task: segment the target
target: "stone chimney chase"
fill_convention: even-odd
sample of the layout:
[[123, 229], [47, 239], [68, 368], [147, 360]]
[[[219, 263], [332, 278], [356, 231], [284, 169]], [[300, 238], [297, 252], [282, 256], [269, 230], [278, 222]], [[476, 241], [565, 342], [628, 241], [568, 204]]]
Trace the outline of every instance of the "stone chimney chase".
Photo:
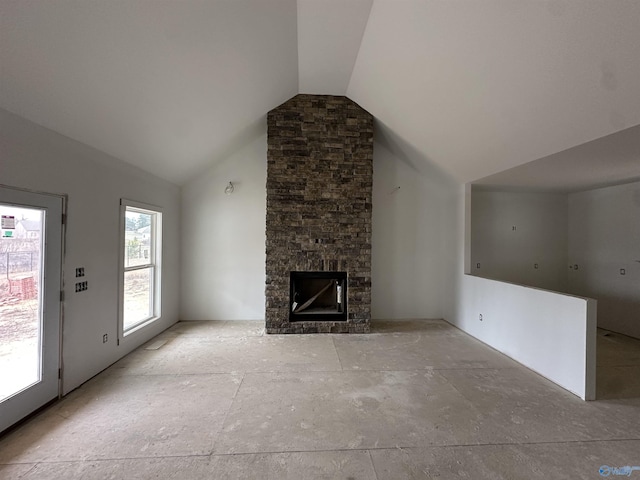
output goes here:
[[[266, 333], [366, 333], [370, 330], [371, 309], [371, 225], [372, 203], [373, 117], [347, 97], [316, 95], [298, 95], [268, 113], [268, 147], [266, 245]], [[294, 315], [293, 311], [309, 301], [294, 283], [292, 272], [317, 272], [324, 281], [338, 279], [317, 298], [337, 298], [337, 306], [317, 306], [319, 300], [314, 300], [303, 314]], [[338, 308], [341, 314], [332, 314], [331, 308]], [[327, 310], [329, 314], [313, 314]], [[346, 286], [341, 283], [345, 273]]]

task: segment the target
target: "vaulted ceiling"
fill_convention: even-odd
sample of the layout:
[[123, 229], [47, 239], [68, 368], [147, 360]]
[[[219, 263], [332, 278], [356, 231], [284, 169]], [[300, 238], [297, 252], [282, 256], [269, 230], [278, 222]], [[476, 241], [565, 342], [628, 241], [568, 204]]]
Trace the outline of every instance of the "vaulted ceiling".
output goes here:
[[0, 107], [103, 151], [175, 183], [183, 184], [207, 167], [264, 132], [266, 112], [298, 93], [345, 94], [376, 116], [378, 130], [413, 161], [441, 169], [460, 183], [470, 181], [554, 154], [640, 124], [640, 2], [633, 0], [190, 0], [129, 0], [115, 1], [47, 0], [9, 0], [0, 2]]

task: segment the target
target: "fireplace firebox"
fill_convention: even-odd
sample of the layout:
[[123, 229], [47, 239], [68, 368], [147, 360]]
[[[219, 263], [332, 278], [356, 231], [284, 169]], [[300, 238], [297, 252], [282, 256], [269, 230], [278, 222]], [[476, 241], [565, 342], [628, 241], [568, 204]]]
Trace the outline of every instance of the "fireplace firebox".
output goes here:
[[290, 296], [289, 321], [319, 321], [323, 320], [338, 321], [346, 321], [348, 312], [347, 305], [347, 272], [309, 272], [291, 271], [290, 276]]

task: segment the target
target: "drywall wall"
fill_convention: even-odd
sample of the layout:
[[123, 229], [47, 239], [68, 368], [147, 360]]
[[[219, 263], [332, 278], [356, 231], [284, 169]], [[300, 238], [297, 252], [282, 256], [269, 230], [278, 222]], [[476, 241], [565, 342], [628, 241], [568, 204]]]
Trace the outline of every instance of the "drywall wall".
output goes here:
[[441, 279], [448, 268], [440, 252], [450, 240], [442, 226], [445, 221], [445, 205], [450, 185], [441, 173], [433, 171], [420, 171], [409, 162], [399, 149], [395, 149], [386, 142], [377, 142], [374, 147], [372, 242], [372, 318], [377, 319], [420, 318], [442, 318], [442, 298], [446, 293]]
[[[462, 310], [457, 325], [463, 330], [584, 399], [595, 399], [595, 369], [596, 301], [504, 282], [465, 275], [462, 282]], [[593, 378], [587, 383], [587, 372], [593, 370]]]
[[567, 291], [567, 228], [568, 216], [567, 195], [556, 193], [536, 193], [481, 190], [473, 187], [471, 201], [471, 271], [473, 275], [558, 291]]
[[569, 292], [598, 298], [598, 327], [640, 338], [640, 182], [627, 184], [597, 189], [569, 195], [568, 205], [569, 217], [569, 262], [572, 267], [569, 271]]
[[640, 339], [640, 182], [626, 184], [569, 194], [492, 191], [473, 187], [471, 197], [471, 250], [469, 272], [476, 276], [496, 279], [594, 298], [598, 300], [598, 326], [635, 337]]
[[[222, 161], [211, 166], [207, 171], [182, 187], [182, 221], [181, 320], [263, 320], [265, 310], [265, 231], [266, 209], [266, 119], [262, 134]], [[229, 181], [233, 183], [234, 191], [230, 194], [224, 194]]]
[[[264, 319], [266, 176], [266, 121], [265, 134], [247, 145], [184, 186], [182, 193], [182, 251], [181, 320], [227, 320]], [[451, 187], [439, 172], [420, 172], [397, 150], [392, 152], [387, 142], [375, 142], [374, 149], [372, 243], [372, 315], [373, 319], [442, 317], [442, 297], [448, 295], [441, 279], [448, 267], [440, 252], [451, 240], [441, 225], [446, 221], [444, 207]], [[235, 183], [233, 195], [224, 195], [224, 188], [230, 180]]]
[[[67, 195], [66, 251], [63, 262], [65, 290], [63, 336], [63, 392], [67, 393], [178, 320], [179, 263], [180, 233], [179, 208], [180, 196], [178, 187], [94, 149], [51, 131], [4, 110], [0, 110], [0, 184], [43, 192]], [[121, 197], [158, 206], [163, 209], [163, 242], [162, 317], [151, 325], [128, 336], [118, 346], [118, 261], [120, 229], [119, 222], [119, 204]], [[71, 287], [75, 284], [75, 267], [84, 267], [89, 288], [86, 292], [75, 293]], [[103, 343], [103, 334], [108, 334], [108, 343]]]
[[445, 227], [453, 239], [452, 248], [443, 252], [451, 267], [450, 275], [442, 280], [454, 295], [445, 302], [445, 319], [459, 328], [584, 399], [593, 399], [595, 395], [595, 375], [596, 301], [592, 300], [464, 274], [465, 236], [471, 232], [465, 232], [466, 215], [470, 214], [464, 186], [460, 186], [456, 195], [450, 198], [447, 207], [451, 220]]

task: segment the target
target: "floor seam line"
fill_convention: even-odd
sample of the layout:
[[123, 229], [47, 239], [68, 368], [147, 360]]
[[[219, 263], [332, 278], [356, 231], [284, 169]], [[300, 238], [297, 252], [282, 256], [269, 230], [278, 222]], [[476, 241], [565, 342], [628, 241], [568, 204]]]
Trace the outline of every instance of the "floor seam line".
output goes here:
[[383, 447], [349, 448], [322, 449], [314, 450], [290, 450], [239, 452], [219, 453], [215, 453], [210, 456], [219, 456], [265, 455], [312, 453], [350, 452], [364, 452], [392, 450], [418, 450], [433, 449], [456, 448], [486, 447], [499, 446], [524, 446], [547, 445], [556, 445], [588, 443], [617, 442], [640, 441], [640, 438], [627, 438], [623, 439], [605, 439], [583, 440], [546, 441], [534, 442], [510, 442], [488, 443], [455, 444], [445, 445], [398, 445]]
[[335, 343], [335, 337], [331, 337], [331, 341], [338, 360], [338, 362], [340, 366], [340, 371], [345, 372], [344, 367], [341, 360], [339, 352]]
[[0, 462], [0, 466], [21, 465], [28, 465], [33, 464], [33, 469], [38, 465], [48, 465], [61, 464], [76, 463], [99, 462], [110, 462], [136, 460], [150, 460], [168, 458], [207, 458], [211, 457], [211, 454], [206, 454], [186, 454], [182, 455], [174, 454], [155, 456], [129, 457], [92, 458], [61, 460], [44, 460], [30, 461], [11, 463], [4, 463]]
[[234, 405], [237, 396], [244, 381], [246, 373], [242, 373], [242, 377], [232, 398], [228, 409], [225, 413], [224, 417], [220, 425], [220, 428], [214, 438], [212, 442], [209, 457], [213, 456], [215, 452], [215, 445], [218, 439], [222, 433], [230, 413]]
[[377, 471], [375, 467], [375, 464], [372, 457], [371, 450], [369, 449], [367, 449], [367, 454], [371, 463], [372, 468], [375, 476], [376, 480], [379, 480], [379, 477]]
[[21, 465], [30, 465], [34, 468], [41, 464], [56, 464], [123, 461], [128, 460], [148, 460], [168, 458], [199, 458], [224, 457], [251, 455], [275, 455], [284, 454], [356, 452], [368, 452], [371, 459], [371, 451], [400, 450], [418, 450], [479, 447], [506, 446], [565, 445], [588, 443], [619, 442], [625, 442], [640, 441], [640, 438], [623, 438], [621, 439], [601, 439], [523, 442], [476, 443], [466, 444], [434, 445], [421, 446], [397, 445], [385, 447], [350, 448], [307, 450], [256, 451], [202, 454], [168, 455], [133, 457], [91, 458], [64, 460], [55, 460], [51, 461], [43, 460], [8, 463], [0, 462], [2, 466]]

